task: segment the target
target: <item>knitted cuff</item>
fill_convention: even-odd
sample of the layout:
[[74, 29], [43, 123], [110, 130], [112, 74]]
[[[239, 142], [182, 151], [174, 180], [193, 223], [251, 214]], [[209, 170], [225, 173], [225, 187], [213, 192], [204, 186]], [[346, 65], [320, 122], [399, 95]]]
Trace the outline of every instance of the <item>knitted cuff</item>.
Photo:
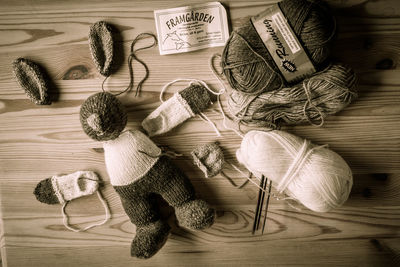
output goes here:
[[44, 70], [37, 64], [27, 59], [21, 58], [17, 58], [13, 63], [13, 68], [14, 74], [19, 84], [24, 90], [26, 94], [30, 99], [34, 103], [38, 105], [48, 105], [52, 103], [48, 94], [48, 78]]
[[204, 173], [206, 178], [212, 177], [218, 174], [221, 170], [224, 163], [224, 156], [222, 150], [219, 146], [217, 142], [209, 144], [205, 144], [197, 147], [191, 152], [195, 165], [199, 167]]
[[58, 203], [63, 204], [68, 201], [84, 196], [93, 194], [98, 188], [99, 182], [99, 178], [94, 172], [90, 171], [78, 171], [71, 174], [60, 176], [54, 176], [50, 178], [45, 179], [39, 182], [34, 191], [34, 193], [38, 201], [48, 204], [56, 204]]
[[179, 93], [182, 97], [187, 103], [190, 107], [193, 112], [193, 113], [197, 114], [201, 112], [206, 109], [210, 104], [211, 106], [211, 101], [210, 96], [207, 90], [204, 86], [196, 84], [191, 84], [191, 85], [180, 92]]
[[175, 93], [173, 97], [164, 102], [147, 117], [143, 120], [142, 125], [149, 136], [159, 135], [167, 132], [183, 122], [199, 113], [211, 104], [211, 100], [206, 88], [200, 85], [196, 85], [192, 84], [181, 92]]

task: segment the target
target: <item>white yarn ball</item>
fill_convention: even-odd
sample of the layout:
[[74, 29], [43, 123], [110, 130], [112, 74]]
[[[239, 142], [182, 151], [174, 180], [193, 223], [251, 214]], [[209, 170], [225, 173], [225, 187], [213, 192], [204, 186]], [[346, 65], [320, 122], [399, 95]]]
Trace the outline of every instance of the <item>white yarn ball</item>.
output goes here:
[[324, 146], [317, 146], [301, 138], [283, 131], [274, 130], [276, 131], [250, 131], [243, 138], [240, 149], [237, 150], [236, 154], [238, 161], [246, 166], [256, 177], [261, 178], [262, 175], [271, 180], [279, 192], [283, 192], [297, 200], [309, 209], [319, 212], [326, 212], [332, 209], [340, 206], [347, 200], [350, 193], [353, 182], [352, 173], [350, 168], [346, 162], [338, 154]]

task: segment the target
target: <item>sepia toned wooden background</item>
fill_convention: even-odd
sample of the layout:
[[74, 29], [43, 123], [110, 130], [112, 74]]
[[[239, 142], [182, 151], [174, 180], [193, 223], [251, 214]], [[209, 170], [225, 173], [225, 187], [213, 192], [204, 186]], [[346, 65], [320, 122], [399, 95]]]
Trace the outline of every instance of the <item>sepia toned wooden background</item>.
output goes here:
[[[228, 161], [235, 162], [234, 155], [240, 144], [240, 138], [222, 127], [221, 115], [216, 112], [216, 104], [205, 113], [216, 122], [223, 135], [218, 139], [210, 126], [197, 117], [189, 120], [166, 135], [153, 139], [156, 143], [167, 146], [185, 155], [174, 160], [190, 178], [200, 196], [217, 209], [215, 225], [205, 231], [190, 231], [177, 226], [173, 211], [165, 205], [164, 214], [173, 228], [171, 236], [161, 251], [148, 261], [129, 257], [130, 244], [136, 230], [124, 212], [117, 195], [111, 186], [105, 168], [101, 144], [91, 140], [81, 130], [79, 119], [79, 107], [88, 96], [101, 90], [102, 76], [96, 71], [90, 55], [87, 36], [90, 25], [99, 20], [106, 20], [116, 26], [122, 34], [118, 55], [124, 59], [121, 69], [107, 81], [107, 87], [117, 92], [127, 86], [129, 79], [126, 57], [132, 40], [141, 32], [155, 32], [153, 10], [198, 3], [202, 1], [103, 1], [1, 0], [0, 5], [0, 238], [2, 266], [34, 266], [217, 266], [221, 265], [240, 266], [394, 266], [400, 262], [400, 69], [400, 2], [396, 0], [328, 0], [337, 17], [339, 33], [333, 57], [351, 65], [359, 75], [359, 98], [342, 112], [327, 119], [323, 128], [304, 125], [284, 129], [319, 144], [328, 144], [348, 162], [354, 173], [354, 186], [348, 202], [344, 206], [329, 213], [316, 213], [296, 204], [271, 199], [266, 233], [252, 236], [251, 232], [258, 190], [250, 184], [241, 189], [235, 189], [222, 175], [207, 180], [192, 163], [189, 155], [194, 146], [216, 140], [220, 142]], [[65, 229], [62, 223], [60, 205], [46, 205], [37, 201], [32, 193], [38, 181], [53, 175], [70, 173], [79, 170], [94, 170], [106, 181], [102, 191], [111, 209], [113, 219], [106, 224], [83, 233], [75, 233]], [[148, 64], [150, 75], [140, 96], [136, 99], [133, 92], [120, 96], [129, 113], [128, 129], [137, 129], [144, 118], [159, 105], [158, 95], [163, 85], [176, 78], [195, 78], [204, 80], [218, 90], [218, 82], [209, 69], [208, 62], [211, 55], [223, 51], [221, 47], [182, 54], [160, 56], [157, 47], [139, 52], [138, 56]], [[55, 85], [52, 97], [58, 99], [49, 106], [37, 106], [30, 102], [13, 77], [11, 64], [18, 56], [34, 60], [46, 68]], [[104, 211], [96, 196], [92, 195], [72, 202], [68, 207], [72, 222], [84, 225], [102, 220]], [[227, 8], [232, 28], [236, 28], [250, 16], [256, 14], [275, 1], [233, 1], [221, 1]], [[145, 74], [143, 68], [135, 62], [134, 73], [136, 82]], [[187, 84], [178, 82], [168, 93], [183, 89]], [[239, 183], [244, 179], [237, 172], [227, 171]]]

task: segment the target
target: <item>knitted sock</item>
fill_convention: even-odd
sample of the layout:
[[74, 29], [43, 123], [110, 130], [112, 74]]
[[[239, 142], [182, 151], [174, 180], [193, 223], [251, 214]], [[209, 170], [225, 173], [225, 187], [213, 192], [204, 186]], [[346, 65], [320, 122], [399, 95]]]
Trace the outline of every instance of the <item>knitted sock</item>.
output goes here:
[[62, 204], [68, 201], [84, 196], [93, 194], [94, 192], [98, 190], [99, 180], [98, 176], [94, 172], [90, 171], [78, 171], [71, 174], [60, 176], [55, 176], [43, 180], [38, 183], [34, 191], [35, 196], [40, 202], [48, 204], [55, 204], [59, 203]]
[[19, 85], [23, 88], [25, 92], [32, 102], [38, 105], [48, 105], [52, 103], [48, 94], [49, 87], [48, 86], [48, 78], [46, 72], [37, 64], [30, 60], [23, 58], [17, 58], [13, 63], [13, 71]]
[[89, 44], [92, 57], [98, 71], [104, 76], [109, 76], [112, 70], [111, 67], [114, 60], [114, 46], [113, 29], [111, 25], [104, 21], [98, 21], [90, 27], [89, 38]]
[[195, 165], [199, 167], [204, 173], [206, 178], [209, 178], [214, 176], [221, 172], [224, 161], [224, 156], [221, 148], [219, 147], [218, 142], [213, 142], [215, 143], [205, 144], [197, 147], [191, 152]]
[[142, 125], [149, 136], [159, 135], [169, 131], [173, 128], [204, 110], [211, 104], [211, 100], [207, 90], [203, 85], [192, 84], [180, 92], [176, 93], [169, 99], [163, 103], [143, 120]]

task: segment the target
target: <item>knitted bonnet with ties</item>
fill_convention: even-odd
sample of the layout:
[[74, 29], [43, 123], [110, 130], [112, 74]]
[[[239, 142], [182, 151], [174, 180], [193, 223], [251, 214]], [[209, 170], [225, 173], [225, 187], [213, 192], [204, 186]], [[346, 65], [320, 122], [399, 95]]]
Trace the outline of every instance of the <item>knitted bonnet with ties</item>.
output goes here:
[[[52, 205], [55, 204], [62, 204], [63, 225], [68, 229], [75, 232], [80, 232], [88, 230], [96, 226], [99, 226], [104, 224], [110, 219], [111, 215], [107, 204], [99, 190], [99, 186], [100, 180], [97, 174], [92, 171], [78, 171], [73, 173], [64, 175], [56, 175], [42, 180], [35, 186], [34, 195], [36, 196], [37, 200], [43, 203]], [[87, 196], [96, 193], [104, 208], [105, 212], [105, 217], [102, 222], [94, 223], [83, 228], [77, 228], [70, 225], [66, 209], [67, 204], [73, 200], [85, 196]]]

